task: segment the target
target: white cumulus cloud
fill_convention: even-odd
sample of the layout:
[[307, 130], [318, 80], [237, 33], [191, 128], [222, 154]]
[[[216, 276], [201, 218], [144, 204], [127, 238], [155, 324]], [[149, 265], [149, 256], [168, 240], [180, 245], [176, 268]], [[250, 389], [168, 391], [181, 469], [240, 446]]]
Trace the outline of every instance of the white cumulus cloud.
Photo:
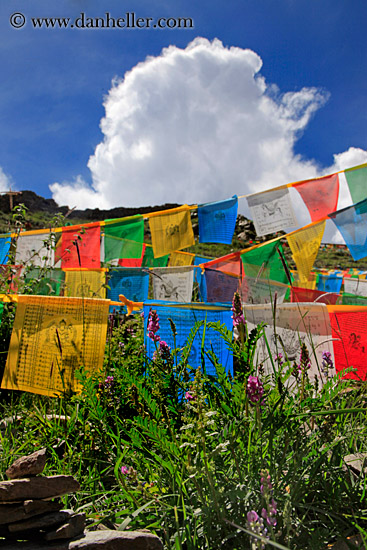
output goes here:
[[[294, 143], [306, 128], [311, 117], [328, 100], [328, 93], [316, 88], [304, 88], [298, 91], [281, 94], [275, 85], [267, 83], [260, 73], [263, 61], [254, 51], [235, 47], [226, 47], [217, 38], [211, 42], [203, 38], [197, 38], [184, 49], [173, 46], [166, 47], [158, 57], [149, 57], [124, 75], [123, 79], [116, 78], [104, 102], [105, 116], [100, 123], [104, 138], [88, 161], [92, 179], [91, 187], [78, 176], [74, 182], [53, 183], [50, 188], [57, 203], [82, 208], [90, 207], [109, 208], [117, 206], [145, 206], [172, 202], [193, 204], [225, 199], [235, 194], [240, 195], [256, 192], [294, 181], [315, 177], [367, 161], [367, 152], [353, 148], [335, 156], [333, 166], [322, 172], [315, 161], [305, 160], [294, 152]], [[248, 215], [246, 201], [240, 202], [240, 210]], [[301, 204], [300, 216], [307, 223], [307, 210], [303, 212]], [[348, 191], [343, 188], [342, 201], [347, 200]]]
[[14, 185], [11, 177], [4, 172], [1, 166], [0, 167], [0, 191], [8, 191], [12, 185], [13, 187], [14, 190]]

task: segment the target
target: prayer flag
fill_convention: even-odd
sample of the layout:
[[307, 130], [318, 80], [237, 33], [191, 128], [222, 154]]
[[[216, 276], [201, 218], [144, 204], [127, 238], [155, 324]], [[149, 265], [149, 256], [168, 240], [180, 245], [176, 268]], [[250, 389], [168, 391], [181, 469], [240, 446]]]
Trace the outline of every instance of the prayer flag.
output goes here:
[[276, 297], [277, 304], [282, 304], [289, 289], [289, 285], [275, 281], [272, 281], [268, 279], [257, 278], [245, 276], [242, 281], [241, 290], [241, 297], [243, 303], [261, 304], [274, 303]]
[[30, 234], [19, 235], [16, 242], [16, 250], [15, 261], [17, 265], [37, 266], [41, 267], [52, 266], [55, 260], [54, 247], [54, 238], [49, 231], [43, 231]]
[[123, 258], [138, 258], [142, 257], [144, 236], [144, 219], [142, 215], [138, 215], [113, 223], [113, 220], [106, 220], [104, 228], [104, 240], [105, 262], [109, 262]]
[[[218, 304], [168, 304], [156, 303], [148, 301], [144, 305], [145, 333], [145, 344], [148, 356], [151, 360], [156, 349], [155, 343], [147, 335], [147, 326], [150, 308], [157, 311], [160, 328], [158, 334], [172, 349], [176, 346], [180, 351], [184, 347], [194, 326], [197, 321], [212, 322], [219, 322], [229, 330], [232, 330], [232, 317], [231, 307]], [[228, 372], [233, 373], [233, 357], [224, 341], [214, 329], [206, 326], [203, 351], [213, 351], [219, 362]], [[188, 360], [189, 365], [196, 369], [202, 362], [202, 355], [201, 350], [204, 330], [201, 326], [192, 344]], [[205, 358], [205, 370], [207, 374], [215, 375], [215, 369], [211, 360]], [[171, 329], [170, 319], [175, 323], [177, 334], [174, 339]], [[179, 350], [179, 358], [181, 353]]]
[[236, 195], [235, 197], [222, 201], [203, 204], [198, 206], [199, 240], [200, 243], [218, 243], [231, 244], [235, 228], [237, 216], [238, 204], [238, 199]]
[[77, 370], [82, 366], [91, 375], [99, 372], [103, 366], [106, 337], [109, 301], [59, 297], [31, 296], [19, 296], [7, 361], [1, 386], [3, 389], [20, 390], [43, 395], [54, 396], [71, 391], [79, 392], [82, 388], [75, 376]]
[[339, 294], [312, 289], [301, 288], [292, 286], [291, 291], [291, 302], [296, 302], [300, 303], [307, 302], [313, 302], [322, 303], [328, 305], [335, 305], [338, 299], [342, 297]]
[[149, 280], [149, 273], [139, 268], [112, 268], [109, 270], [107, 284], [108, 285], [107, 294], [108, 298], [113, 301], [119, 301], [119, 295], [121, 294], [125, 296], [129, 301], [140, 302], [147, 300], [148, 296]]
[[362, 296], [367, 297], [367, 281], [366, 279], [362, 279], [358, 277], [349, 277], [344, 279], [344, 291], [347, 293], [359, 296]]
[[367, 163], [344, 171], [347, 182], [352, 199], [355, 204], [367, 198]]
[[326, 217], [330, 213], [336, 211], [339, 194], [339, 179], [338, 174], [333, 174], [322, 178], [318, 178], [314, 180], [310, 180], [290, 185], [296, 189], [301, 196], [310, 213], [311, 219], [314, 222]]
[[32, 294], [37, 295], [51, 295], [59, 296], [61, 292], [61, 289], [65, 279], [65, 272], [60, 269], [49, 269], [45, 270], [36, 267], [27, 271], [24, 275], [26, 285], [31, 287]]
[[151, 234], [154, 257], [160, 257], [172, 252], [191, 246], [195, 244], [194, 235], [191, 222], [190, 209], [187, 205], [186, 205], [164, 212], [154, 213], [149, 215], [149, 222]]
[[58, 253], [61, 259], [61, 268], [78, 268], [95, 269], [100, 267], [100, 225], [98, 221], [97, 223], [91, 226], [85, 227], [81, 225], [69, 228], [65, 226], [62, 231], [61, 245]]
[[127, 258], [119, 259], [118, 261], [118, 265], [122, 267], [132, 267], [130, 268], [137, 267], [141, 267], [142, 265], [143, 259], [145, 252], [146, 245], [144, 243], [142, 249], [142, 254], [140, 258]]
[[[245, 275], [251, 277], [259, 279], [267, 279], [288, 284], [288, 280], [285, 268], [287, 264], [282, 250], [282, 246], [279, 240], [259, 245], [248, 250], [247, 252], [245, 249], [241, 255]], [[283, 261], [282, 260], [280, 254], [282, 255]]]
[[156, 258], [154, 257], [153, 250], [152, 246], [147, 245], [145, 251], [142, 263], [142, 267], [166, 267], [168, 262], [169, 256], [169, 254]]
[[268, 191], [250, 195], [247, 199], [248, 205], [251, 211], [256, 232], [258, 236], [263, 236], [290, 227], [295, 227], [297, 223], [290, 198], [288, 187], [284, 186], [275, 190]]
[[300, 281], [307, 281], [318, 253], [324, 232], [326, 220], [318, 223], [313, 224], [286, 236], [299, 274]]
[[178, 267], [156, 268], [150, 272], [153, 279], [153, 295], [155, 300], [159, 300], [175, 302], [191, 302], [193, 286], [193, 272], [194, 268], [191, 266], [186, 267]]
[[331, 273], [327, 274], [319, 273], [317, 283], [317, 289], [321, 291], [328, 292], [332, 292], [339, 293], [341, 289], [343, 282], [343, 274]]
[[195, 257], [195, 255], [189, 253], [176, 251], [171, 253], [169, 261], [169, 267], [185, 266], [189, 266], [192, 265]]
[[330, 217], [342, 235], [347, 246], [354, 260], [358, 260], [367, 256], [367, 199], [366, 199], [358, 203], [328, 215]]
[[65, 270], [65, 295], [69, 297], [76, 297], [93, 298], [104, 299], [106, 295], [105, 281], [106, 273], [104, 269], [98, 270]]
[[237, 276], [210, 269], [205, 269], [204, 275], [205, 277], [207, 297], [206, 298], [207, 302], [220, 302], [224, 303], [227, 302], [232, 303], [234, 293], [239, 290], [241, 281]]
[[0, 265], [4, 265], [8, 263], [8, 254], [10, 249], [11, 243], [11, 238], [10, 234], [8, 235], [0, 238]]

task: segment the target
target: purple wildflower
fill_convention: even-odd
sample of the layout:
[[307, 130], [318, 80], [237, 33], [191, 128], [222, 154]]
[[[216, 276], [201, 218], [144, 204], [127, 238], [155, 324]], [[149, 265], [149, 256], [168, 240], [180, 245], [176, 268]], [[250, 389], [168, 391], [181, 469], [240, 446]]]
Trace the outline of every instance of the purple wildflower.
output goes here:
[[188, 391], [185, 394], [185, 399], [188, 401], [190, 401], [194, 399], [194, 395]]
[[164, 361], [168, 363], [172, 362], [171, 352], [171, 348], [170, 347], [165, 341], [161, 340], [159, 342], [159, 348], [154, 352], [153, 356], [153, 360], [157, 360], [158, 356], [159, 357]]
[[332, 357], [330, 352], [326, 351], [324, 351], [322, 355], [322, 359], [321, 370], [324, 375], [324, 376], [329, 377], [329, 372], [333, 367], [334, 366]]
[[122, 475], [127, 475], [129, 472], [129, 468], [127, 466], [123, 465], [122, 467], [121, 465], [121, 471]]
[[275, 360], [281, 368], [282, 364], [283, 366], [283, 357], [282, 353], [278, 353], [275, 357]]
[[148, 320], [148, 326], [147, 324], [149, 338], [156, 342], [158, 342], [160, 339], [159, 335], [156, 334], [160, 327], [159, 324], [159, 318], [157, 313], [156, 310], [154, 310], [150, 309]]
[[233, 321], [233, 325], [234, 327], [238, 327], [240, 325], [245, 325], [245, 320], [242, 309], [242, 306], [240, 294], [237, 292], [235, 292], [233, 298], [232, 304], [232, 308], [231, 309], [233, 313], [232, 317]]
[[260, 472], [261, 478], [261, 486], [260, 490], [263, 497], [265, 501], [266, 507], [262, 509], [261, 515], [264, 520], [266, 520], [267, 524], [272, 527], [275, 527], [277, 523], [276, 519], [277, 511], [277, 504], [273, 497], [273, 488], [270, 475], [268, 470], [264, 470]]
[[[246, 526], [248, 530], [257, 535], [267, 538], [267, 530], [264, 524], [264, 520], [253, 510], [247, 513], [247, 519]], [[264, 550], [266, 545], [263, 541], [256, 537], [250, 537], [251, 543], [251, 550]]]
[[294, 368], [293, 372], [294, 376], [298, 377], [299, 375], [306, 374], [307, 372], [311, 367], [311, 362], [306, 344], [302, 342], [300, 356], [300, 360], [299, 364], [295, 363], [294, 364]]
[[263, 396], [264, 390], [263, 385], [258, 376], [251, 376], [251, 374], [248, 378], [246, 388], [246, 392], [250, 402], [254, 404], [261, 402]]

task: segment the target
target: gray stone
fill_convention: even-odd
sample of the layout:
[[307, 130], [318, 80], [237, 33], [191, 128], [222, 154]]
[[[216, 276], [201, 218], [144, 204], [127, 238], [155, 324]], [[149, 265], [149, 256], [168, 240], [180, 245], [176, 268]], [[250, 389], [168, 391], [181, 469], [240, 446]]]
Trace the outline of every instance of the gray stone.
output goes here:
[[83, 536], [77, 539], [70, 541], [51, 543], [53, 542], [44, 543], [40, 542], [18, 543], [5, 543], [3, 547], [0, 542], [0, 550], [163, 550], [163, 545], [158, 537], [150, 533], [135, 531], [131, 531], [121, 532], [120, 531], [100, 531], [88, 532]]
[[344, 462], [350, 467], [358, 474], [362, 473], [360, 472], [367, 473], [367, 453], [358, 453], [354, 454], [348, 455], [344, 457]]
[[78, 513], [70, 517], [69, 521], [53, 531], [48, 532], [45, 536], [45, 540], [49, 541], [63, 539], [71, 539], [76, 537], [84, 532], [86, 515], [83, 513]]
[[29, 500], [19, 504], [12, 504], [8, 505], [0, 503], [0, 525], [2, 525], [24, 520], [47, 512], [52, 512], [60, 510], [62, 506], [60, 502], [39, 500]]
[[25, 520], [9, 524], [8, 527], [10, 533], [24, 533], [28, 531], [35, 530], [46, 530], [62, 524], [65, 522], [69, 521], [70, 517], [75, 513], [71, 510], [60, 510], [62, 511], [46, 513], [40, 516], [36, 516], [30, 519]]
[[46, 447], [40, 450], [35, 452], [30, 455], [21, 457], [14, 462], [6, 471], [7, 478], [13, 479], [22, 478], [42, 473], [46, 463]]
[[35, 477], [23, 479], [17, 479], [0, 482], [0, 502], [9, 502], [23, 500], [44, 499], [52, 497], [56, 497], [80, 490], [80, 484], [71, 476], [57, 475], [46, 477]]

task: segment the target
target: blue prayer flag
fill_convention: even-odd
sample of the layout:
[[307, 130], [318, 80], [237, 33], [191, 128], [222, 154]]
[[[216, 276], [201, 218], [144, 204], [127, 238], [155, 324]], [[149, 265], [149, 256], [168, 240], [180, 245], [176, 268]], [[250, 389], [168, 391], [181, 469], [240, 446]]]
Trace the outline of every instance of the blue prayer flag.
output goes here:
[[238, 199], [236, 195], [233, 198], [217, 202], [203, 204], [198, 206], [199, 236], [199, 242], [202, 242], [231, 244], [236, 223], [238, 206]]
[[149, 274], [140, 268], [117, 268], [109, 269], [107, 285], [110, 287], [107, 291], [107, 297], [113, 301], [119, 301], [119, 295], [122, 294], [128, 299], [135, 302], [142, 302], [147, 299], [148, 295], [149, 281]]
[[329, 217], [334, 223], [342, 235], [349, 250], [352, 256], [355, 261], [363, 258], [367, 256], [367, 199], [366, 199], [353, 205], [328, 215]]
[[11, 238], [10, 233], [8, 236], [2, 237], [0, 239], [0, 265], [4, 265], [8, 263], [8, 255], [11, 243]]

